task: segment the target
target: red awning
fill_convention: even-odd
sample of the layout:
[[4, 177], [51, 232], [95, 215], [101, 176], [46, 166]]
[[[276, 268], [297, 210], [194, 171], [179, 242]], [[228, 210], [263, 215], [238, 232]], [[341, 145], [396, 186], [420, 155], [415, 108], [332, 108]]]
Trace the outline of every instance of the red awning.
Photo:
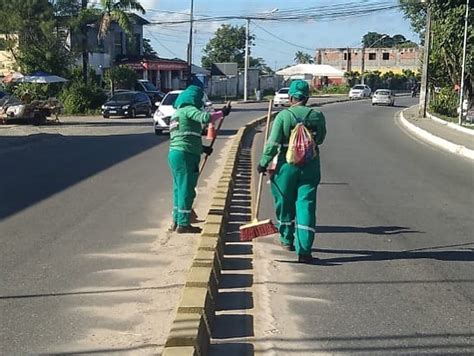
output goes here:
[[187, 63], [180, 61], [173, 62], [175, 61], [166, 61], [158, 60], [150, 61], [144, 60], [146, 61], [134, 62], [128, 62], [123, 64], [135, 70], [161, 70], [170, 71], [175, 70], [173, 71], [186, 70], [187, 68]]

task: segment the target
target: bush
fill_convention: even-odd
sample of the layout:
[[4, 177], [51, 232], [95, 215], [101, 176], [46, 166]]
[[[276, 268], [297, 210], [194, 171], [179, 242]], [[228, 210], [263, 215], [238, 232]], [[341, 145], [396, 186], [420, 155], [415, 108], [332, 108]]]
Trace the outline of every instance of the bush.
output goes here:
[[332, 85], [325, 87], [322, 88], [313, 92], [315, 94], [348, 94], [349, 90], [350, 90], [350, 86], [346, 84], [342, 84], [340, 85]]
[[8, 92], [16, 97], [21, 98], [24, 94], [28, 93], [31, 97], [32, 100], [46, 100], [51, 97], [56, 97], [59, 93], [61, 89], [62, 84], [58, 83], [47, 84], [31, 83], [17, 83], [19, 84], [9, 85]]
[[113, 82], [115, 89], [133, 89], [136, 81], [138, 77], [137, 73], [132, 69], [126, 66], [117, 66], [112, 68], [111, 68], [105, 73], [105, 77], [104, 79], [106, 83], [107, 89], [110, 90], [111, 82]]
[[103, 90], [97, 85], [85, 85], [79, 81], [74, 82], [63, 91], [60, 96], [60, 100], [63, 102], [64, 108], [66, 114], [84, 114], [94, 112], [99, 109], [106, 99], [106, 96]]
[[452, 89], [448, 87], [443, 87], [439, 93], [433, 93], [432, 98], [430, 102], [429, 108], [436, 113], [447, 116], [452, 117], [456, 117], [457, 115], [458, 99], [458, 95]]

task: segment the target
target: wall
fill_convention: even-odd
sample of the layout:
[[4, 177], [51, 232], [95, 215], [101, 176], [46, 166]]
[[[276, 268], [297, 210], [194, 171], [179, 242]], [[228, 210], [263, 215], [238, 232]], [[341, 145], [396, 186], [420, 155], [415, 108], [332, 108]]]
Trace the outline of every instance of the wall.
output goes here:
[[[365, 50], [365, 71], [373, 71], [377, 70], [383, 73], [390, 71], [401, 74], [404, 69], [408, 69], [415, 72], [419, 71], [421, 64], [421, 49], [416, 47], [414, 48], [403, 48], [399, 49], [393, 48], [370, 48]], [[362, 48], [321, 48], [316, 51], [315, 58], [319, 64], [327, 64], [339, 69], [346, 71], [356, 71], [361, 72], [362, 62]], [[388, 53], [388, 60], [383, 59], [383, 53]], [[375, 54], [375, 60], [369, 59], [371, 54]], [[351, 53], [349, 61], [347, 59], [347, 53]]]

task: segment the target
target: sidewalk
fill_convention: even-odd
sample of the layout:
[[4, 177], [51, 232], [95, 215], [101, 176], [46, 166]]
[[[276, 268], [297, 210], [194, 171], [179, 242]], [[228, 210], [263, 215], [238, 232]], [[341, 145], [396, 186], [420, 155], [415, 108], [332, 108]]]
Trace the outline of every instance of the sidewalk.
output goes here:
[[467, 128], [455, 128], [453, 124], [445, 123], [439, 120], [434, 120], [430, 118], [420, 118], [418, 114], [418, 106], [412, 106], [401, 113], [400, 118], [401, 122], [406, 129], [421, 139], [448, 151], [467, 158], [474, 160], [474, 130]]

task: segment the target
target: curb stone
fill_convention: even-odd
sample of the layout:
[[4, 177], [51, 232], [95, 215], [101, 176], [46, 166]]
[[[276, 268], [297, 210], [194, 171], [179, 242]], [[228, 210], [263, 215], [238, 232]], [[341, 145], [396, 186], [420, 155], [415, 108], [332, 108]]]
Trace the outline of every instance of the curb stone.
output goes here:
[[434, 145], [447, 151], [461, 156], [469, 159], [474, 160], [474, 150], [469, 149], [464, 146], [456, 144], [435, 135], [423, 129], [422, 129], [411, 123], [404, 117], [404, 112], [410, 108], [404, 109], [406, 110], [401, 111], [399, 115], [400, 121], [404, 127], [414, 134], [422, 139], [431, 143]]

